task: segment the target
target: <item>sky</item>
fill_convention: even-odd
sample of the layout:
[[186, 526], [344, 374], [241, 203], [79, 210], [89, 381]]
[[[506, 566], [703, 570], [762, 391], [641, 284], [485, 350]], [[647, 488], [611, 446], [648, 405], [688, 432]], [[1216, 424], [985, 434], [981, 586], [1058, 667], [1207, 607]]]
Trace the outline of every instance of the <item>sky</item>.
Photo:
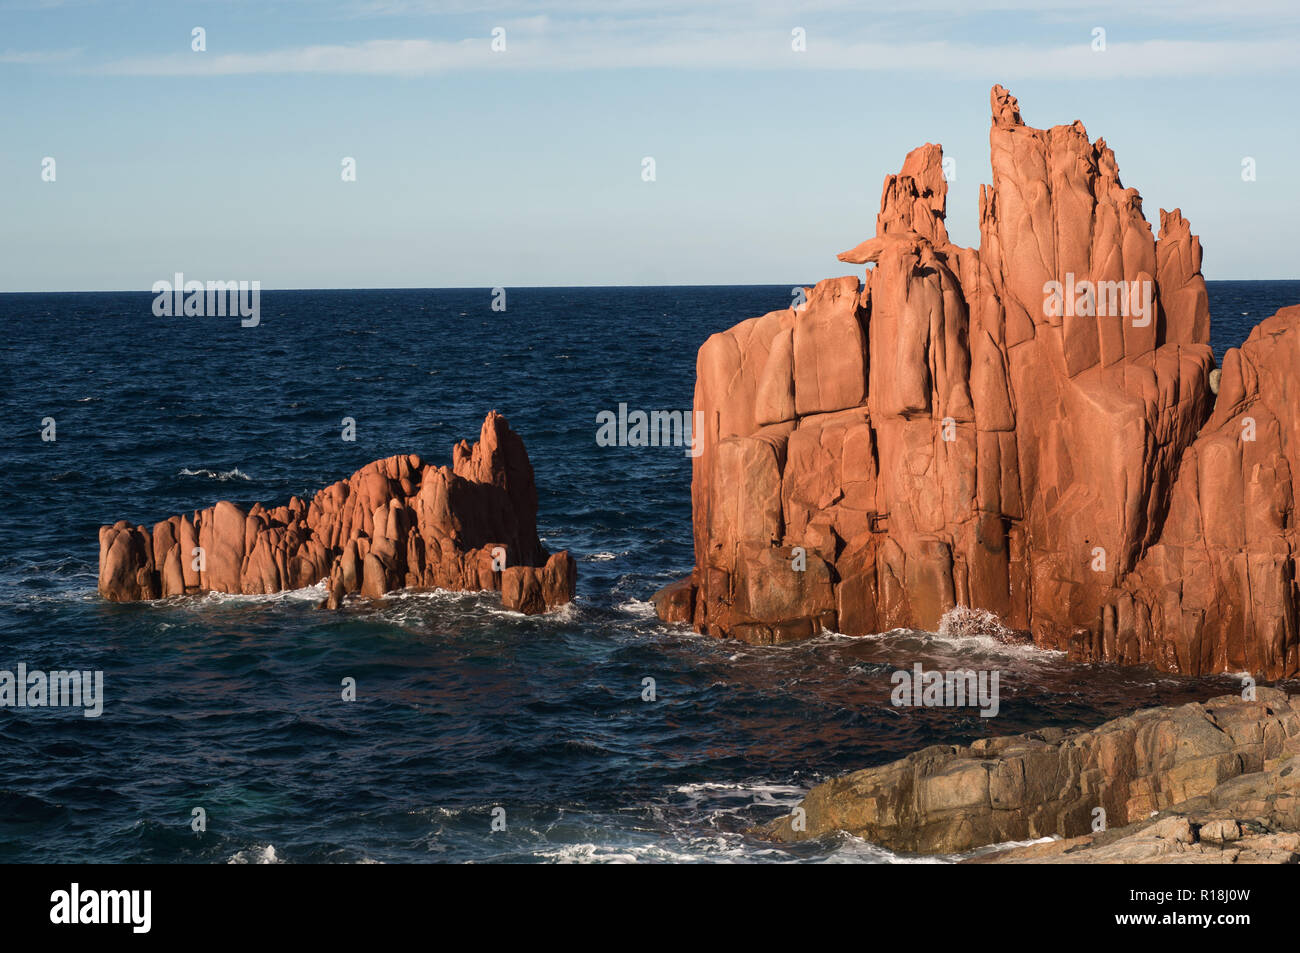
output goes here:
[[[1300, 3], [1276, 2], [1107, 3], [921, 0], [885, 4], [811, 0], [802, 3], [555, 0], [546, 3], [392, 0], [166, 2], [0, 1], [0, 291], [148, 290], [159, 279], [256, 280], [265, 288], [805, 283], [853, 271], [834, 257], [872, 234], [883, 180], [915, 145], [938, 141], [955, 163], [948, 198], [948, 231], [958, 244], [977, 245], [978, 185], [988, 181], [989, 88], [1002, 82], [1018, 97], [1025, 122], [1040, 128], [1080, 120], [1115, 150], [1124, 184], [1140, 189], [1147, 218], [1158, 227], [1158, 208], [1180, 207], [1204, 245], [1207, 279], [1300, 278], [1300, 133], [1294, 96], [1300, 82]], [[355, 181], [344, 181], [344, 159], [355, 162]]]

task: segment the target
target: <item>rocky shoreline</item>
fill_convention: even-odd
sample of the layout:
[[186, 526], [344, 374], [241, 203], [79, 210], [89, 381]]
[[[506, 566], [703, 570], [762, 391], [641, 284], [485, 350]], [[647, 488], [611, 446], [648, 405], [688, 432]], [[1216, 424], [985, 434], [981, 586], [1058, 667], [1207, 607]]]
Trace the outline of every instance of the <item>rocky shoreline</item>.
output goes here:
[[967, 863], [1300, 863], [1300, 696], [1269, 688], [1254, 688], [1238, 696], [1220, 696], [1203, 703], [1141, 710], [1090, 730], [1049, 728], [1018, 735], [982, 739], [969, 746], [930, 746], [892, 763], [858, 771], [814, 787], [795, 810], [757, 832], [779, 842], [795, 842], [844, 831], [894, 851], [918, 854], [961, 854], [992, 845], [1051, 837], [1051, 842], [1014, 847], [970, 858]]
[[[710, 336], [697, 354], [692, 483], [693, 573], [654, 594], [657, 616], [715, 636], [766, 645], [810, 638], [828, 630], [853, 636], [907, 629], [934, 631], [955, 612], [1001, 641], [1028, 641], [1079, 660], [1139, 664], [1188, 675], [1245, 671], [1272, 680], [1300, 674], [1300, 389], [1300, 305], [1281, 309], [1215, 366], [1200, 242], [1179, 210], [1160, 210], [1158, 239], [1104, 139], [1090, 140], [1081, 122], [1039, 130], [1024, 123], [1016, 98], [999, 85], [990, 92], [992, 185], [980, 188], [980, 247], [953, 245], [944, 226], [948, 177], [940, 145], [919, 146], [884, 183], [874, 236], [838, 257], [867, 271], [820, 281], [791, 306]], [[1300, 696], [1253, 686], [1241, 696], [1139, 711], [1088, 730], [1049, 728], [962, 745], [940, 745], [815, 786], [795, 811], [758, 832], [782, 843], [844, 831], [896, 852], [945, 856], [1038, 839], [966, 858], [967, 863], [1300, 863]], [[123, 603], [212, 592], [264, 594], [326, 583], [325, 608], [406, 588], [500, 591], [503, 606], [533, 615], [572, 600], [577, 568], [568, 552], [548, 553], [538, 536], [535, 475], [521, 439], [495, 410], [484, 419], [478, 444], [458, 443], [449, 468], [404, 453], [371, 463], [306, 500], [243, 509], [228, 501], [144, 527], [124, 520], [99, 529], [99, 594]], [[980, 715], [997, 715], [997, 672], [993, 676]]]

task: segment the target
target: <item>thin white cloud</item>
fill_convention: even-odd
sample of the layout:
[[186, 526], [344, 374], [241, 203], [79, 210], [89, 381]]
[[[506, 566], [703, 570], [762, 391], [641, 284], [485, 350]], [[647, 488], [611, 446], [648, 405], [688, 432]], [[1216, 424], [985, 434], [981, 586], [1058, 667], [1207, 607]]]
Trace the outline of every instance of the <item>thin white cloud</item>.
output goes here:
[[1216, 20], [1238, 24], [1249, 20], [1273, 22], [1300, 19], [1300, 10], [1293, 0], [1236, 0], [1230, 5], [1221, 0], [1147, 0], [1137, 8], [1131, 0], [1090, 0], [1085, 7], [1077, 0], [911, 0], [898, 13], [883, 10], [879, 0], [803, 0], [797, 3], [764, 0], [711, 0], [705, 5], [696, 0], [474, 0], [351, 0], [342, 8], [353, 16], [434, 16], [499, 14], [517, 16], [543, 9], [553, 16], [623, 16], [641, 13], [669, 16], [698, 13], [706, 9], [716, 16], [797, 19], [828, 14], [856, 14], [879, 21], [889, 15], [921, 27], [931, 26], [922, 15], [932, 13], [949, 13], [978, 16], [1000, 13], [1071, 17], [1122, 14], [1127, 18]]
[[559, 71], [649, 68], [751, 70], [803, 69], [909, 73], [933, 75], [1059, 78], [1099, 80], [1293, 71], [1297, 68], [1296, 42], [1284, 39], [1215, 41], [1163, 40], [1109, 43], [1103, 53], [1092, 50], [1088, 36], [1068, 45], [958, 43], [945, 40], [915, 43], [841, 40], [809, 30], [806, 53], [791, 50], [789, 31], [745, 31], [692, 30], [646, 39], [607, 29], [544, 30], [508, 28], [506, 52], [493, 53], [488, 36], [456, 40], [408, 39], [374, 40], [350, 44], [324, 44], [248, 53], [185, 53], [122, 59], [98, 67], [98, 73], [139, 76], [200, 76], [303, 73], [418, 75], [484, 70], [536, 70]]
[[66, 62], [78, 57], [81, 52], [80, 48], [68, 50], [40, 51], [20, 51], [6, 50], [0, 51], [0, 63], [32, 65]]

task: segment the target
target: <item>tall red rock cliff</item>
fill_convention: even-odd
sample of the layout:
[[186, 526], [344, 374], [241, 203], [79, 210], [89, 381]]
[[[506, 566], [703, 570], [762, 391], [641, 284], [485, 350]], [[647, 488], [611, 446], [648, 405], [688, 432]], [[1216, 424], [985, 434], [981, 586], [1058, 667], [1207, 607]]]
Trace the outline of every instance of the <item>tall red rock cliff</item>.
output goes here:
[[122, 521], [100, 529], [99, 594], [112, 601], [130, 601], [205, 592], [263, 594], [309, 586], [328, 579], [328, 605], [338, 607], [351, 592], [373, 597], [404, 587], [501, 591], [504, 606], [533, 614], [572, 600], [576, 565], [567, 551], [549, 555], [536, 536], [537, 496], [533, 471], [522, 441], [495, 410], [486, 416], [476, 445], [462, 441], [454, 447], [452, 468], [424, 464], [416, 454], [380, 459], [317, 493], [309, 505], [296, 497], [270, 511], [257, 503], [247, 513], [226, 500], [188, 516], [172, 516], [149, 529]]
[[1287, 308], [1259, 326], [1243, 348], [1228, 351], [1216, 401], [1200, 243], [1178, 211], [1162, 212], [1158, 241], [1104, 141], [1090, 142], [1081, 122], [1040, 131], [1023, 124], [1015, 97], [994, 86], [990, 140], [994, 185], [980, 188], [980, 249], [955, 247], [945, 229], [946, 190], [940, 146], [922, 145], [885, 181], [875, 235], [839, 258], [868, 266], [865, 274], [821, 281], [800, 306], [746, 321], [707, 340], [698, 354], [695, 405], [706, 424], [692, 478], [695, 572], [655, 596], [660, 615], [712, 634], [758, 642], [795, 640], [828, 628], [852, 635], [912, 627], [932, 630], [955, 604], [990, 610], [1041, 645], [1086, 658], [1151, 663], [1187, 674], [1244, 669], [1274, 677], [1298, 672], [1295, 487], [1300, 438], [1300, 308]]

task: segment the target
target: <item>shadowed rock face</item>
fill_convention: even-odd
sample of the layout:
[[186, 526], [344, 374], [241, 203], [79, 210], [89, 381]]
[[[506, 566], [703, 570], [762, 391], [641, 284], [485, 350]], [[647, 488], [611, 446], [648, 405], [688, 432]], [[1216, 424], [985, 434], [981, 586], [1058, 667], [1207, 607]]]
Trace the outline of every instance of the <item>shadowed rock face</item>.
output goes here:
[[404, 587], [501, 591], [505, 607], [533, 614], [572, 600], [575, 584], [575, 563], [567, 551], [548, 556], [536, 535], [537, 496], [532, 468], [522, 441], [495, 410], [485, 418], [477, 445], [462, 441], [454, 447], [452, 468], [424, 464], [416, 454], [381, 459], [317, 493], [309, 505], [296, 497], [270, 511], [258, 503], [247, 512], [224, 500], [191, 516], [174, 516], [148, 529], [122, 521], [100, 529], [99, 593], [111, 601], [132, 601], [206, 592], [264, 594], [309, 586], [328, 579], [328, 607], [337, 608], [349, 593], [373, 597]]
[[947, 609], [960, 605], [991, 611], [1042, 646], [1067, 650], [1077, 658], [1153, 663], [1163, 669], [1194, 674], [1242, 669], [1277, 677], [1300, 671], [1297, 625], [1295, 479], [1300, 451], [1300, 306], [1281, 310], [1226, 356], [1216, 399], [1200, 244], [1178, 210], [1162, 212], [1159, 241], [1144, 218], [1137, 190], [1122, 187], [1113, 153], [1101, 139], [1091, 143], [1081, 123], [1041, 130], [1024, 125], [1014, 96], [994, 86], [991, 143], [993, 185], [980, 187], [980, 249], [953, 246], [944, 227], [946, 190], [939, 145], [920, 146], [884, 184], [875, 236], [839, 257], [869, 270], [817, 284], [800, 306], [746, 321], [708, 339], [699, 352], [694, 406], [705, 422], [692, 477], [695, 572], [655, 596], [660, 616], [720, 636], [768, 643], [808, 637], [824, 628], [860, 635], [906, 626], [934, 630]]
[[[958, 853], [993, 844], [1051, 836], [1081, 839], [1053, 849], [1041, 847], [1011, 856], [1045, 856], [1096, 841], [1113, 846], [1097, 859], [1132, 861], [1178, 853], [1201, 853], [1194, 844], [1240, 841], [1243, 831], [1279, 836], [1254, 848], [1280, 855], [1261, 859], [1297, 861], [1300, 849], [1300, 697], [1261, 687], [1254, 702], [1228, 695], [1199, 704], [1143, 710], [1088, 731], [1051, 728], [1022, 735], [983, 739], [968, 747], [932, 746], [891, 764], [862, 770], [814, 787], [802, 803], [803, 814], [779, 818], [765, 833], [779, 841], [797, 841], [843, 830], [894, 850], [924, 853]], [[1091, 837], [1103, 825], [1110, 832], [1104, 837]], [[1158, 826], [1176, 816], [1183, 820]]]

